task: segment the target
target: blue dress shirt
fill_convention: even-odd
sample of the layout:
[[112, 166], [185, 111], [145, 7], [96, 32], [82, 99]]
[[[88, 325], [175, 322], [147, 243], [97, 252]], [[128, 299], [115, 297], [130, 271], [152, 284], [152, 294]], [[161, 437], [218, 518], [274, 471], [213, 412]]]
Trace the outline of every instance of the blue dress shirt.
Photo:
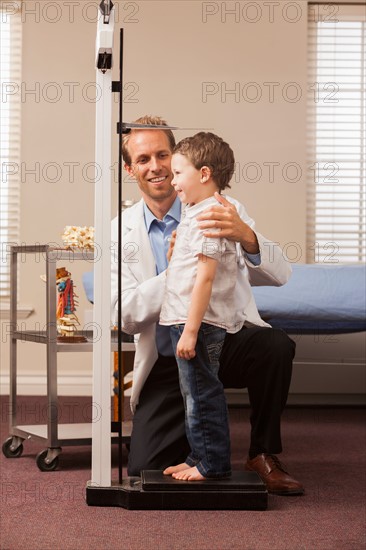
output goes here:
[[[168, 268], [167, 254], [172, 231], [176, 229], [179, 223], [181, 216], [181, 200], [177, 197], [168, 212], [162, 220], [158, 220], [144, 202], [144, 215], [146, 227], [149, 235], [150, 242], [155, 260], [157, 275]], [[170, 328], [157, 324], [156, 331], [156, 343], [159, 354], [166, 356], [173, 356], [174, 353], [170, 337]]]

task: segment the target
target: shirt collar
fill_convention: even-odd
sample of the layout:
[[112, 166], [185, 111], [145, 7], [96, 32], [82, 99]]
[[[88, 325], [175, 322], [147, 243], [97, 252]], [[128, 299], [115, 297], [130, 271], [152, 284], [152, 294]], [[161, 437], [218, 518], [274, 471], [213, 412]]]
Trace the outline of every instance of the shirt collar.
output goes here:
[[[178, 196], [177, 196], [174, 202], [169, 210], [165, 216], [164, 215], [163, 222], [168, 217], [172, 218], [178, 223], [180, 222], [181, 214], [181, 202]], [[145, 202], [143, 204], [144, 213], [144, 217], [147, 231], [150, 233], [151, 225], [155, 220], [160, 221], [156, 217], [147, 206]]]

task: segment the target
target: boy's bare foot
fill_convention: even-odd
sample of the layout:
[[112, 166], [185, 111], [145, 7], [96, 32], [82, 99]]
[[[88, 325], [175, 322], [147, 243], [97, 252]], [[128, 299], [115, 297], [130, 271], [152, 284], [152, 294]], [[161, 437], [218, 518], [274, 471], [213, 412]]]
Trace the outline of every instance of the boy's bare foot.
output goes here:
[[163, 472], [164, 475], [171, 475], [178, 472], [189, 469], [190, 468], [188, 464], [184, 463], [182, 463], [175, 466], [173, 466], [166, 468]]
[[198, 471], [197, 467], [193, 467], [186, 469], [173, 473], [172, 477], [175, 479], [180, 480], [198, 481], [207, 479]]

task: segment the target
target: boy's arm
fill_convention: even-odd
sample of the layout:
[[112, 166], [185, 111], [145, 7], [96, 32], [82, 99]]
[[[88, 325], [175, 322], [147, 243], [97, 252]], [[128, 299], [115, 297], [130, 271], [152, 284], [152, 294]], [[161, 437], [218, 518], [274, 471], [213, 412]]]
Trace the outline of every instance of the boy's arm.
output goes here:
[[194, 357], [198, 331], [205, 313], [209, 304], [212, 290], [213, 281], [215, 277], [217, 266], [217, 260], [206, 256], [200, 253], [198, 259], [197, 274], [191, 297], [191, 302], [186, 323], [181, 337], [177, 345], [177, 356], [184, 359], [190, 359]]

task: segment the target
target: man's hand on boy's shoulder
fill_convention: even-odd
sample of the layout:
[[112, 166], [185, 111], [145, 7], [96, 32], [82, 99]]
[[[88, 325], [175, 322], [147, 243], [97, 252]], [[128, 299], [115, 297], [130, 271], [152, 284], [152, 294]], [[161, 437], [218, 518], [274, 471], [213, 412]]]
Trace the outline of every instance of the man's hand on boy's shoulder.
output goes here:
[[[215, 197], [222, 206], [210, 206], [197, 217], [200, 229], [205, 230], [204, 236], [211, 238], [219, 237], [240, 243], [241, 245], [248, 254], [255, 254], [259, 253], [259, 247], [256, 235], [253, 231], [240, 217], [235, 206], [219, 193], [215, 193]], [[213, 228], [220, 229], [220, 232], [209, 232]]]

